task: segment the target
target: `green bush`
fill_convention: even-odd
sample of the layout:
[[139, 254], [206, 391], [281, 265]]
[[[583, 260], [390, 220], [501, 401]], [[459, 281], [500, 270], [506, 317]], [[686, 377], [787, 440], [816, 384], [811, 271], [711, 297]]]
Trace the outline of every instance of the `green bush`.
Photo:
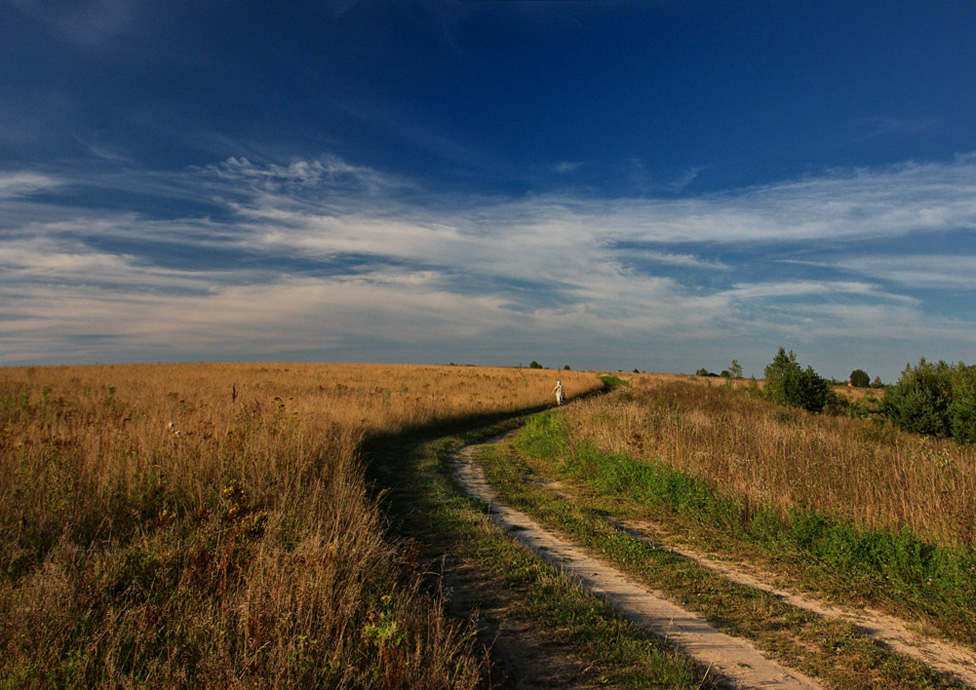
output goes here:
[[870, 379], [868, 374], [862, 369], [856, 369], [851, 372], [849, 380], [854, 387], [865, 388], [870, 386]]
[[950, 426], [952, 437], [962, 443], [976, 443], [976, 386], [967, 386], [955, 395], [950, 407]]
[[915, 368], [907, 366], [898, 382], [887, 389], [881, 410], [888, 419], [901, 428], [912, 432], [939, 437], [950, 437], [962, 443], [976, 443], [976, 367], [960, 363], [951, 365], [941, 360], [934, 364], [926, 361], [923, 356]]
[[802, 369], [798, 363], [796, 356], [791, 350], [788, 354], [781, 346], [772, 362], [765, 369], [765, 381], [764, 396], [781, 405], [802, 408], [812, 412], [820, 412], [833, 403], [835, 398], [828, 381], [820, 376], [810, 367]]

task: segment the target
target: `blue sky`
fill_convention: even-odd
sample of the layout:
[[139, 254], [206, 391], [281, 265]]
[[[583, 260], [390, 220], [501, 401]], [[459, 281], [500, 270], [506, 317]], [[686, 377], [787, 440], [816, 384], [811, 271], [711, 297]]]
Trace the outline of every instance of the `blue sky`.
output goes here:
[[844, 378], [856, 367], [890, 382], [919, 357], [976, 363], [976, 2], [793, 2], [405, 0], [269, 3], [112, 0], [0, 0], [0, 364], [284, 360], [519, 364], [675, 372], [727, 368], [733, 358], [757, 376], [782, 345], [823, 375]]

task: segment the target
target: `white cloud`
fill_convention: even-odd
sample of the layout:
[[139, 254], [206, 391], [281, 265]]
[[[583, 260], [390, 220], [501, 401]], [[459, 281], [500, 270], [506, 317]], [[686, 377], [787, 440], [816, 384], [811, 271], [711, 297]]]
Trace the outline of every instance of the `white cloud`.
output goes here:
[[11, 173], [0, 173], [0, 200], [27, 195], [34, 192], [46, 189], [50, 189], [58, 186], [58, 182], [54, 178], [44, 175], [31, 172], [15, 172]]
[[566, 174], [574, 172], [582, 167], [582, 162], [573, 162], [565, 161], [557, 163], [552, 167], [554, 171], [560, 174]]
[[664, 187], [673, 192], [680, 192], [685, 190], [699, 175], [705, 169], [702, 167], [694, 166], [688, 168], [674, 180]]
[[883, 294], [876, 285], [868, 283], [840, 281], [791, 281], [751, 284], [736, 284], [730, 294], [736, 299], [742, 301], [763, 298], [785, 299], [801, 297], [811, 297], [831, 295], [847, 295], [882, 298], [897, 301], [916, 303], [918, 301], [907, 297]]
[[134, 0], [75, 0], [69, 3], [55, 2], [48, 0], [7, 0], [24, 15], [50, 26], [59, 34], [87, 48], [105, 48], [111, 39], [127, 34], [137, 22], [143, 4]]
[[[123, 189], [161, 196], [161, 201], [210, 203], [214, 217], [151, 218], [137, 212], [77, 207], [30, 198], [30, 192], [84, 184], [80, 178], [11, 171], [0, 176], [0, 300], [3, 304], [5, 362], [22, 361], [31, 347], [56, 359], [78, 356], [100, 338], [127, 359], [148, 348], [177, 357], [242, 356], [254, 352], [361, 350], [365, 342], [449, 348], [503, 346], [525, 341], [627, 350], [647, 338], [687, 352], [735, 339], [841, 339], [869, 325], [874, 332], [926, 340], [941, 332], [960, 342], [972, 342], [974, 323], [937, 317], [913, 290], [928, 287], [976, 290], [975, 261], [964, 254], [916, 256], [896, 252], [901, 236], [976, 229], [976, 156], [962, 156], [946, 164], [910, 164], [882, 171], [862, 170], [696, 198], [601, 200], [552, 195], [515, 199], [423, 194], [424, 204], [409, 200], [418, 185], [331, 157], [262, 166], [240, 157], [178, 175], [133, 175]], [[851, 242], [883, 238], [891, 257], [863, 257], [848, 249]], [[87, 182], [109, 192], [116, 179], [100, 178]], [[798, 275], [784, 280], [781, 268], [793, 266]]]
[[726, 270], [731, 269], [729, 265], [720, 261], [706, 260], [694, 254], [657, 251], [640, 248], [629, 248], [621, 249], [619, 253], [664, 265], [688, 268], [715, 270]]
[[908, 254], [904, 255], [882, 257], [864, 256], [839, 260], [833, 264], [838, 267], [898, 285], [911, 288], [940, 289], [976, 291], [976, 255], [957, 255], [935, 254], [925, 255]]

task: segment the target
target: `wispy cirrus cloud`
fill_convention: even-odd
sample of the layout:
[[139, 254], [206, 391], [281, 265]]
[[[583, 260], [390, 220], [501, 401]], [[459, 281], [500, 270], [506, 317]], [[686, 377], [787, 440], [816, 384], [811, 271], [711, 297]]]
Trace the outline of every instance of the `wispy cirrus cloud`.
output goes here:
[[[644, 341], [668, 343], [673, 369], [694, 370], [692, 359], [740, 343], [755, 348], [799, 338], [839, 363], [865, 325], [913, 339], [919, 351], [951, 334], [957, 348], [976, 344], [976, 324], [960, 317], [937, 317], [918, 290], [944, 286], [971, 292], [975, 247], [956, 247], [951, 262], [938, 247], [906, 264], [897, 251], [902, 238], [965, 232], [976, 227], [976, 157], [966, 155], [944, 164], [910, 164], [882, 170], [847, 171], [729, 193], [679, 199], [590, 199], [553, 194], [522, 199], [424, 191], [421, 184], [330, 157], [263, 166], [240, 157], [185, 171], [83, 179], [75, 175], [11, 171], [0, 176], [0, 296], [5, 362], [110, 359], [206, 358], [298, 356], [323, 358], [388, 358], [399, 349], [430, 360], [464, 359], [458, 352], [480, 352], [490, 363], [516, 362], [524, 348], [547, 348], [561, 358], [634, 357]], [[191, 206], [184, 216], [90, 202], [85, 185], [110, 199], [113, 188]], [[883, 240], [891, 255], [862, 257], [859, 243]], [[885, 356], [903, 366], [902, 353]]]
[[857, 119], [851, 124], [856, 133], [854, 139], [863, 140], [892, 136], [908, 136], [938, 126], [940, 119], [933, 117], [913, 117], [872, 116]]
[[25, 171], [25, 172], [0, 173], [0, 200], [22, 197], [41, 190], [54, 188], [60, 185], [59, 181], [48, 175]]
[[836, 262], [836, 266], [849, 271], [855, 271], [890, 284], [914, 288], [959, 290], [972, 291], [976, 290], [976, 253], [964, 255], [942, 253], [942, 249], [933, 254], [921, 255], [914, 253], [907, 253], [897, 256], [860, 256], [854, 259], [843, 259]]

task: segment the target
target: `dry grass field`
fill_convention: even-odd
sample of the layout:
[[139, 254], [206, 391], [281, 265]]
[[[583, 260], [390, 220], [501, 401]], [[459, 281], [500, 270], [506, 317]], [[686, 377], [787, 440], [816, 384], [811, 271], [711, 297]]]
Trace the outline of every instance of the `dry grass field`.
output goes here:
[[363, 439], [415, 426], [548, 404], [557, 377], [571, 397], [602, 385], [595, 375], [568, 371], [411, 366], [298, 364], [157, 365], [0, 368], [0, 678], [5, 688], [176, 687], [266, 688], [293, 687], [471, 688], [478, 681], [481, 661], [471, 648], [469, 632], [444, 619], [438, 597], [421, 587], [415, 552], [384, 540], [381, 515], [368, 498], [358, 454]]
[[785, 512], [802, 506], [867, 528], [896, 531], [906, 528], [926, 541], [946, 546], [969, 545], [976, 539], [976, 447], [910, 434], [868, 419], [810, 414], [798, 409], [782, 408], [705, 379], [675, 375], [648, 374], [627, 376], [631, 386], [626, 396], [588, 400], [565, 411], [572, 442], [587, 441], [604, 450], [660, 459], [673, 468], [707, 480], [730, 495], [743, 497], [754, 505], [772, 505]]

